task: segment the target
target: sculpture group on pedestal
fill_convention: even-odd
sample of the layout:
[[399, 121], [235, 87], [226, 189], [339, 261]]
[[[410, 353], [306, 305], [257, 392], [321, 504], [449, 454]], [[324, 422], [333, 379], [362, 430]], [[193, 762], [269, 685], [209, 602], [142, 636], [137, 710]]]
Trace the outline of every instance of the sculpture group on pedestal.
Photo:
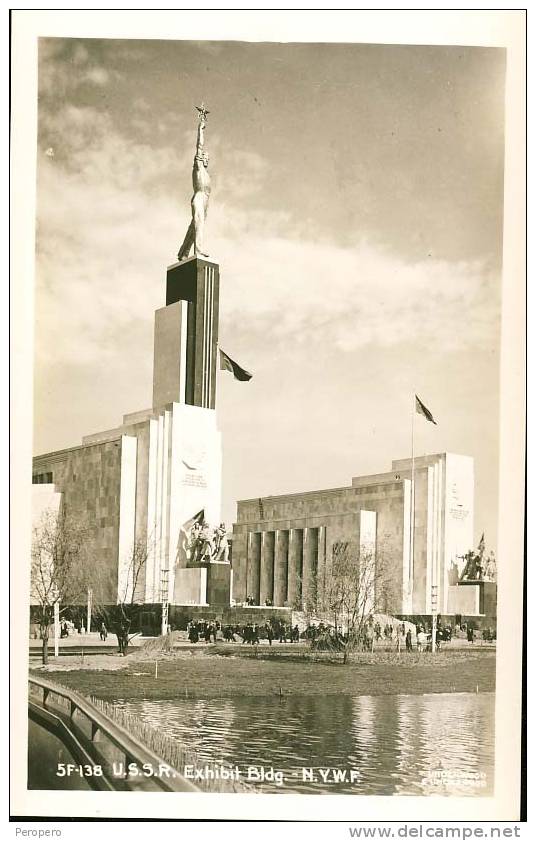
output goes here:
[[472, 551], [470, 551], [463, 557], [466, 562], [459, 580], [482, 580], [483, 576], [482, 563], [481, 557]]
[[220, 523], [218, 528], [213, 529], [205, 522], [201, 523], [195, 522], [190, 530], [187, 547], [187, 551], [189, 558], [189, 563], [216, 562], [228, 563], [229, 559], [229, 547], [225, 523]]
[[462, 557], [465, 562], [459, 581], [481, 581], [496, 582], [496, 566], [495, 557], [492, 551], [487, 557], [484, 557], [484, 550], [483, 549], [477, 553], [471, 550]]

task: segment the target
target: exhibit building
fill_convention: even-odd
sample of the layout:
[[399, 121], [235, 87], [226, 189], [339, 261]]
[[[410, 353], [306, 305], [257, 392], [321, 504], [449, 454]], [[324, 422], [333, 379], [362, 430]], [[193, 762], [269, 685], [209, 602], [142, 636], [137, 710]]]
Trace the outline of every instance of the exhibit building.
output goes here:
[[[241, 381], [251, 377], [218, 347], [220, 266], [204, 254], [202, 240], [210, 190], [204, 135], [208, 111], [200, 105], [193, 171], [192, 219], [176, 262], [167, 268], [165, 306], [155, 311], [152, 406], [124, 416], [118, 427], [84, 437], [79, 446], [36, 456], [33, 460], [33, 517], [35, 529], [50, 511], [85, 525], [84, 554], [90, 590], [100, 604], [135, 603], [162, 607], [162, 628], [166, 627], [168, 610], [174, 606], [221, 607], [244, 604], [259, 608], [314, 610], [323, 604], [334, 569], [334, 559], [343, 555], [358, 567], [367, 564], [376, 583], [373, 596], [376, 608], [393, 615], [441, 614], [475, 616], [488, 612], [489, 586], [482, 581], [459, 580], [464, 556], [474, 545], [474, 469], [472, 457], [447, 453], [394, 461], [389, 472], [353, 478], [347, 487], [239, 501], [232, 539], [221, 522], [222, 448], [216, 413], [216, 381], [219, 364]], [[416, 397], [421, 413], [430, 414]]]

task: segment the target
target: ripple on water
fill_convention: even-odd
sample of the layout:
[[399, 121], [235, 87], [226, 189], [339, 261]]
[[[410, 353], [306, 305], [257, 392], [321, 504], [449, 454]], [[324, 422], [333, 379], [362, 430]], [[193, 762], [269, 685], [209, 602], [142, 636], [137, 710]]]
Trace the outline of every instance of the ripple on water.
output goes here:
[[[245, 776], [248, 766], [284, 771], [286, 792], [385, 794], [445, 794], [471, 796], [491, 795], [493, 790], [494, 718], [494, 693], [452, 693], [414, 696], [295, 696], [284, 698], [247, 697], [230, 699], [156, 701], [116, 701], [117, 705], [184, 743], [197, 752], [201, 762], [222, 762], [238, 766]], [[328, 782], [324, 781], [317, 770], [313, 770], [314, 780], [302, 779], [304, 769], [331, 769]], [[270, 790], [271, 783], [264, 781], [263, 788]], [[345, 780], [339, 777], [342, 770], [347, 771]], [[283, 790], [272, 783], [272, 790]]]

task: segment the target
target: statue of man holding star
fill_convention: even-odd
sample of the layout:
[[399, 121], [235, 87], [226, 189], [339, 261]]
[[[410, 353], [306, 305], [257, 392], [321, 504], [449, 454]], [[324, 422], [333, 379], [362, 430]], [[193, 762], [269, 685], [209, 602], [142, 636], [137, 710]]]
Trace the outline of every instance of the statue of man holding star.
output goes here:
[[208, 205], [211, 188], [210, 176], [208, 172], [209, 157], [204, 147], [204, 132], [209, 112], [202, 102], [201, 106], [196, 106], [198, 112], [198, 122], [196, 151], [193, 164], [192, 177], [194, 193], [191, 201], [192, 219], [177, 256], [180, 262], [189, 256], [190, 251], [193, 245], [195, 255], [205, 257], [209, 256], [203, 250], [204, 227], [208, 209]]

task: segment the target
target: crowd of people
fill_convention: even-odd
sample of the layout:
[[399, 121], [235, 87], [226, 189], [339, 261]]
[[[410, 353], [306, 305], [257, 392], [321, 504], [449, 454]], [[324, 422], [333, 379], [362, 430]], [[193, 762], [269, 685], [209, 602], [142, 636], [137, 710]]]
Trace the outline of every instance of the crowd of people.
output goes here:
[[[246, 596], [244, 601], [237, 606], [261, 606], [261, 603], [252, 596]], [[273, 607], [273, 602], [271, 598], [266, 598], [262, 603], [262, 607]], [[284, 606], [288, 606], [286, 602]]]
[[204, 640], [207, 644], [212, 641], [216, 642], [218, 633], [221, 627], [219, 622], [197, 621], [189, 621], [187, 625], [187, 632], [188, 640], [193, 643], [199, 642], [199, 640]]
[[[369, 621], [354, 637], [354, 641], [362, 650], [372, 652], [381, 643], [390, 647], [395, 646], [398, 651], [405, 647], [408, 652], [429, 650], [431, 646], [432, 628], [419, 623], [415, 626], [409, 623], [401, 622], [394, 625], [388, 623], [382, 626], [380, 622]], [[322, 649], [335, 648], [341, 648], [347, 645], [349, 641], [348, 634], [330, 625], [324, 625], [321, 621], [318, 625], [312, 626], [305, 631], [304, 637], [311, 640], [314, 647]], [[436, 647], [440, 647], [441, 642], [449, 642], [453, 634], [450, 626], [442, 627], [439, 622], [436, 632]]]
[[[415, 630], [415, 635], [413, 635], [411, 627], [406, 630], [404, 622], [401, 627], [401, 634], [405, 639], [406, 650], [411, 651], [415, 648], [418, 652], [431, 649], [432, 644], [432, 625], [417, 624]], [[438, 621], [435, 638], [436, 647], [438, 650], [443, 642], [449, 642], [452, 637], [452, 628], [450, 625], [442, 626], [440, 619]]]
[[[220, 641], [255, 645], [266, 642], [271, 646], [274, 641], [281, 643], [298, 643], [304, 640], [319, 649], [341, 649], [349, 643], [348, 634], [328, 623], [320, 622], [310, 623], [304, 629], [276, 617], [258, 623], [249, 621], [241, 624], [223, 624], [217, 620], [190, 620], [187, 624], [187, 638], [190, 643], [204, 642], [208, 643]], [[358, 639], [354, 638], [361, 650], [374, 652], [375, 648], [394, 647], [400, 652], [404, 647], [409, 652], [430, 650], [432, 642], [432, 626], [421, 621], [416, 624], [394, 620], [396, 624], [384, 624], [371, 620], [362, 629]], [[458, 623], [453, 627], [449, 624], [443, 625], [439, 617], [436, 632], [436, 646], [439, 650], [442, 643], [451, 641], [452, 637], [465, 638], [471, 644], [477, 638], [490, 643], [496, 641], [496, 631], [490, 628], [477, 631], [471, 623]], [[63, 619], [60, 624], [60, 637], [65, 638], [74, 633], [85, 634], [84, 622]], [[121, 623], [112, 629], [118, 636], [120, 651], [128, 647], [129, 623]], [[109, 631], [106, 623], [100, 616], [96, 623], [101, 641], [106, 641]]]
[[68, 637], [71, 633], [85, 634], [86, 630], [83, 622], [79, 620], [75, 622], [65, 619], [60, 623], [60, 638], [64, 639]]
[[[187, 625], [187, 639], [194, 644], [202, 640], [206, 643], [221, 641], [256, 645], [263, 642], [297, 643], [305, 640], [317, 648], [340, 648], [348, 644], [348, 634], [330, 624], [322, 623], [308, 624], [306, 628], [300, 632], [298, 626], [274, 617], [267, 621], [257, 623], [249, 621], [241, 624], [223, 624], [216, 620], [190, 620]], [[414, 624], [402, 621], [395, 624], [382, 624], [378, 621], [367, 623], [359, 636], [358, 645], [365, 651], [374, 651], [376, 647], [395, 646], [398, 651], [404, 648], [409, 652], [430, 650], [432, 638], [432, 627], [423, 623]], [[451, 625], [442, 625], [439, 618], [436, 630], [436, 646], [439, 650], [442, 643], [451, 641], [453, 635], [457, 637], [466, 637], [467, 641], [472, 643], [475, 637], [475, 631], [471, 625], [457, 626], [453, 629]], [[490, 642], [496, 640], [496, 632], [485, 628], [481, 633], [482, 639]]]
[[278, 619], [273, 619], [263, 623], [250, 622], [235, 625], [227, 624], [223, 625], [218, 621], [190, 620], [187, 625], [187, 637], [190, 642], [195, 643], [202, 641], [206, 643], [215, 642], [220, 640], [254, 645], [266, 640], [271, 646], [274, 640], [283, 643], [295, 643], [300, 641], [300, 632], [297, 625], [293, 626]]

